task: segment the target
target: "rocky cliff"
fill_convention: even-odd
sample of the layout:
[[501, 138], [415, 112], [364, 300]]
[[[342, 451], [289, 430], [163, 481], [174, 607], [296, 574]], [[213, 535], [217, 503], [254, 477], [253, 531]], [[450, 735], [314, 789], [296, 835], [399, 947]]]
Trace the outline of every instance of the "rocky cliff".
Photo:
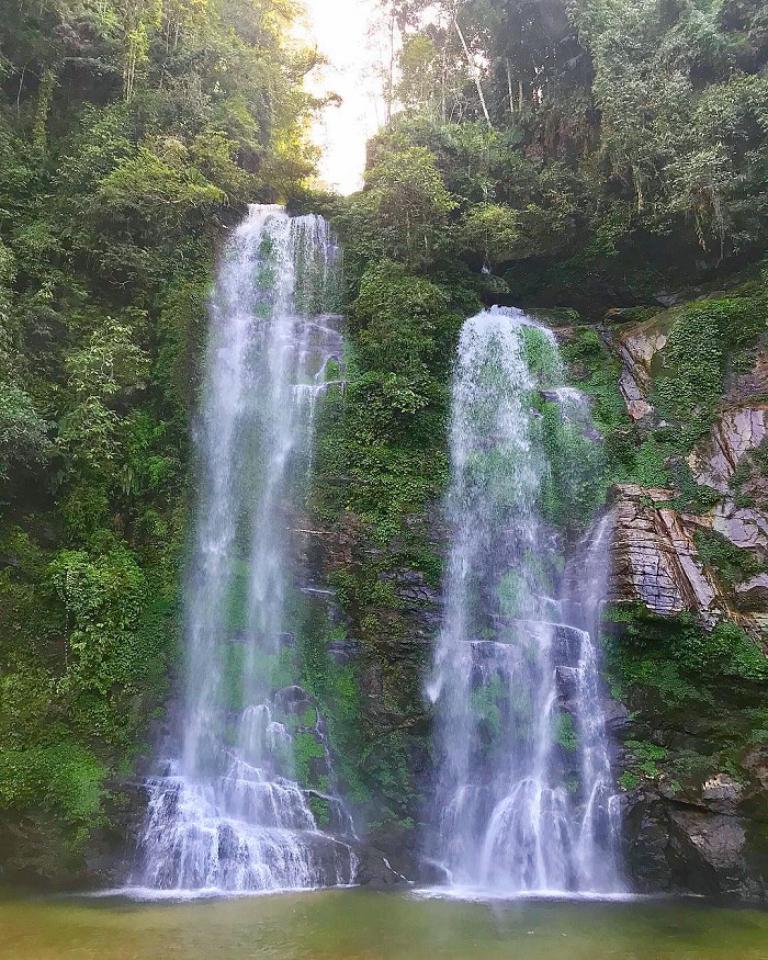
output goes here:
[[[556, 323], [574, 383], [592, 398], [593, 416], [606, 446], [603, 483], [615, 518], [605, 667], [612, 697], [605, 706], [617, 748], [616, 769], [624, 794], [627, 870], [639, 890], [685, 890], [763, 900], [766, 887], [762, 849], [768, 850], [768, 714], [763, 701], [768, 675], [762, 641], [768, 583], [764, 454], [766, 426], [766, 368], [761, 323], [744, 317], [739, 296], [680, 303], [658, 314], [652, 310], [613, 311], [602, 325], [574, 326], [574, 312]], [[318, 514], [306, 523], [316, 588], [326, 592], [326, 623], [313, 642], [325, 651], [328, 672], [347, 670], [352, 700], [345, 706], [333, 684], [318, 692], [344, 784], [373, 845], [382, 848], [396, 869], [412, 877], [425, 876], [417, 845], [431, 778], [430, 722], [421, 689], [441, 616], [439, 587], [445, 535], [439, 523], [439, 501], [434, 496], [391, 531], [350, 509]], [[696, 355], [707, 334], [729, 344], [714, 361]], [[719, 325], [736, 322], [751, 335], [729, 340]], [[585, 518], [598, 501], [584, 502]], [[338, 720], [346, 709], [351, 724]]]
[[[668, 310], [639, 324], [605, 327], [603, 337], [621, 363], [619, 387], [640, 448], [652, 454], [646, 476], [665, 485], [618, 483], [612, 493], [615, 521], [607, 661], [613, 692], [629, 710], [617, 727], [621, 745], [617, 763], [625, 796], [626, 853], [629, 873], [639, 890], [683, 890], [763, 901], [768, 897], [768, 712], [765, 707], [766, 668], [764, 628], [768, 622], [768, 523], [766, 489], [767, 388], [763, 320], [748, 343], [737, 343], [719, 357], [720, 389], [717, 396], [691, 394], [686, 411], [668, 386], [684, 394], [697, 372], [679, 369], [681, 330], [692, 310], [703, 316], [717, 311], [723, 301], [708, 299]], [[708, 336], [705, 323], [698, 336]]]

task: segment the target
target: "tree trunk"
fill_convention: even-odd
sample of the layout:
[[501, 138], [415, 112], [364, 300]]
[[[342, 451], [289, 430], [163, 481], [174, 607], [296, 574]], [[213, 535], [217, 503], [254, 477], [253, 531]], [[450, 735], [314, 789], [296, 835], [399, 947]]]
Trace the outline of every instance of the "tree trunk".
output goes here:
[[489, 129], [493, 129], [482, 88], [479, 73], [460, 27], [454, 12], [453, 18], [453, 22], [463, 48], [467, 61], [470, 73], [474, 81], [478, 94], [484, 116]]

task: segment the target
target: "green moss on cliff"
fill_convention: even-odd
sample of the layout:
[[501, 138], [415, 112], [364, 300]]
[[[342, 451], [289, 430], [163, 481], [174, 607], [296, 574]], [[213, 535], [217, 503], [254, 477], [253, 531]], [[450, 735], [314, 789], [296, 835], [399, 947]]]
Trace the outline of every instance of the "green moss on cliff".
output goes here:
[[744, 294], [692, 303], [678, 311], [671, 328], [666, 346], [659, 356], [651, 396], [661, 415], [675, 425], [678, 446], [688, 447], [702, 436], [712, 423], [723, 399], [726, 375], [731, 371], [738, 371], [746, 358], [749, 350], [766, 331], [766, 317], [768, 313], [768, 295], [759, 283], [756, 288], [748, 287]]
[[696, 532], [694, 539], [701, 560], [714, 569], [721, 582], [730, 588], [766, 570], [765, 561], [753, 552], [737, 547], [720, 534], [712, 530], [702, 530]]
[[744, 758], [765, 724], [763, 692], [768, 675], [768, 663], [759, 645], [732, 623], [722, 623], [709, 632], [697, 625], [691, 616], [657, 617], [640, 605], [609, 610], [610, 631], [606, 640], [606, 667], [614, 696], [621, 697], [631, 711], [625, 734], [625, 755], [620, 781], [625, 790], [633, 789], [643, 780], [665, 780], [665, 789], [674, 793], [689, 786], [698, 790], [707, 777], [722, 771], [746, 783], [751, 775], [743, 766]]

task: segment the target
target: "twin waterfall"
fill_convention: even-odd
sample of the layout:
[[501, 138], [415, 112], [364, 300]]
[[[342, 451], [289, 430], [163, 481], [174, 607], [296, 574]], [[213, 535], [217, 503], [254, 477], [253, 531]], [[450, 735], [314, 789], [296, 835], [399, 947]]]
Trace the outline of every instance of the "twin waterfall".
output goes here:
[[[197, 455], [197, 509], [184, 595], [184, 683], [157, 774], [148, 781], [149, 803], [130, 886], [173, 896], [307, 888], [355, 882], [357, 841], [351, 819], [337, 794], [322, 718], [302, 687], [300, 657], [289, 620], [297, 568], [291, 533], [300, 513], [311, 468], [314, 411], [342, 347], [333, 308], [339, 285], [338, 254], [324, 220], [313, 216], [291, 218], [279, 207], [253, 206], [226, 246], [212, 299], [205, 382], [195, 436]], [[542, 403], [555, 404], [569, 429], [589, 433], [589, 408], [578, 393], [562, 386], [564, 374], [553, 335], [517, 311], [494, 308], [465, 322], [454, 373], [450, 443], [453, 473], [448, 498], [449, 554], [444, 586], [445, 611], [427, 695], [435, 705], [437, 768], [429, 858], [441, 865], [451, 886], [503, 894], [619, 891], [618, 806], [612, 787], [595, 645], [596, 624], [605, 587], [609, 519], [604, 519], [565, 564], [560, 536], [542, 506], [542, 492], [551, 478], [548, 446], [540, 423]], [[324, 764], [323, 793], [307, 787], [307, 756]]]
[[301, 687], [285, 683], [285, 666], [294, 662], [293, 639], [286, 631], [286, 607], [291, 579], [290, 527], [310, 465], [315, 398], [324, 386], [327, 362], [339, 353], [339, 335], [326, 311], [338, 284], [337, 254], [324, 220], [318, 217], [289, 218], [280, 207], [254, 206], [232, 237], [220, 266], [210, 311], [211, 327], [201, 414], [196, 436], [199, 459], [195, 537], [184, 594], [185, 688], [163, 774], [149, 781], [149, 807], [132, 884], [172, 892], [255, 891], [305, 888], [353, 881], [355, 861], [351, 846], [337, 836], [352, 833], [351, 822], [335, 796], [317, 797], [336, 822], [335, 837], [319, 830], [310, 795], [295, 779], [294, 741], [297, 731], [324, 746], [321, 721]]
[[554, 337], [519, 311], [496, 308], [469, 319], [462, 330], [453, 380], [450, 444], [452, 476], [447, 505], [450, 540], [443, 627], [438, 640], [428, 695], [436, 706], [439, 761], [434, 807], [439, 813], [428, 853], [443, 867], [451, 886], [504, 894], [618, 891], [618, 798], [613, 795], [594, 641], [600, 602], [606, 591], [608, 518], [602, 520], [563, 571], [561, 546], [552, 526], [544, 520], [541, 501], [551, 465], [538, 411], [543, 402], [557, 403], [570, 431], [588, 429], [588, 409], [578, 392], [562, 387], [563, 371]]

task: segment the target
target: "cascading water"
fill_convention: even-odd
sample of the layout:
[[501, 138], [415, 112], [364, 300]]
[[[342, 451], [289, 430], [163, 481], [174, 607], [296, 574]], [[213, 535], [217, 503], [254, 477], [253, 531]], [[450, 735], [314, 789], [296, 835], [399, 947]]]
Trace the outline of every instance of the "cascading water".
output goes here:
[[[313, 740], [312, 756], [327, 752], [318, 713], [301, 687], [287, 685], [286, 666], [293, 657], [286, 621], [291, 559], [290, 526], [311, 456], [314, 405], [330, 358], [339, 355], [339, 336], [327, 311], [338, 278], [336, 250], [324, 219], [313, 216], [291, 218], [278, 206], [253, 206], [231, 239], [220, 266], [210, 310], [211, 325], [201, 417], [196, 439], [199, 456], [199, 494], [194, 545], [185, 586], [185, 686], [172, 758], [149, 783], [149, 804], [133, 885], [177, 891], [293, 889], [352, 882], [356, 860], [350, 842], [354, 829], [339, 800], [332, 795], [310, 795], [296, 780], [295, 735]], [[321, 801], [337, 836], [320, 831], [313, 810], [313, 799]]]
[[462, 330], [452, 388], [451, 456], [452, 478], [446, 506], [451, 544], [447, 575], [444, 624], [438, 641], [428, 695], [436, 705], [439, 759], [435, 806], [439, 813], [429, 853], [445, 870], [451, 884], [507, 894], [556, 892], [618, 892], [621, 888], [618, 864], [618, 801], [614, 798], [594, 641], [600, 602], [605, 593], [610, 516], [604, 517], [563, 572], [559, 537], [546, 512], [555, 510], [553, 475], [557, 469], [563, 496], [579, 474], [566, 452], [557, 457], [545, 426], [554, 409], [564, 435], [593, 449], [587, 405], [577, 392], [562, 387], [563, 370], [554, 336], [518, 311], [496, 308], [469, 319]]

